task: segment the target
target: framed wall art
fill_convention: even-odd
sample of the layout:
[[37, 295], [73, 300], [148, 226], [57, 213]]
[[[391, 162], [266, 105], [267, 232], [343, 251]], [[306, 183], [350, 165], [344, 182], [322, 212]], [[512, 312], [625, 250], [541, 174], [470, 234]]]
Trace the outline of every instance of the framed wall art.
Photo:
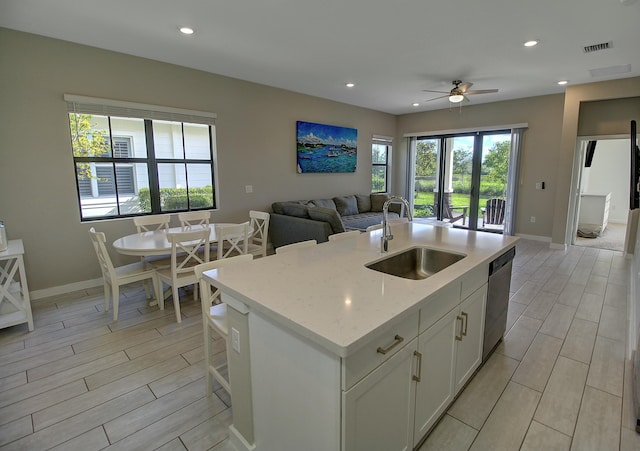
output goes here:
[[357, 129], [328, 125], [297, 121], [297, 173], [344, 173], [355, 172], [357, 160]]

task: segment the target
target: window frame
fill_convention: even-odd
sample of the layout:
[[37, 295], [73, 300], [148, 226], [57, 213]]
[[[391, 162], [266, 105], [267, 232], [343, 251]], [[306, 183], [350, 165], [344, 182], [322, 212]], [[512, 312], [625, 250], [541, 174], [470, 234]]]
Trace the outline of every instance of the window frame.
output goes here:
[[[68, 120], [72, 114], [95, 115], [105, 117], [108, 125], [107, 136], [110, 148], [110, 156], [76, 156], [72, 144], [71, 149], [80, 218], [81, 222], [107, 220], [139, 216], [176, 213], [185, 211], [216, 210], [219, 202], [215, 132], [215, 114], [195, 111], [84, 97], [64, 94], [68, 109]], [[83, 198], [86, 202], [87, 196], [82, 197], [77, 169], [78, 163], [92, 163], [112, 166], [116, 215], [85, 216], [83, 209]], [[136, 213], [121, 211], [122, 204], [118, 189], [117, 165], [123, 164], [141, 164], [146, 165], [151, 211]], [[162, 210], [159, 169], [162, 164], [184, 165], [184, 181], [188, 208]], [[180, 139], [183, 146], [178, 153], [170, 158], [157, 158], [153, 127], [154, 121], [166, 121], [180, 124]], [[192, 198], [189, 186], [189, 167], [194, 165], [206, 166], [210, 171], [212, 205], [203, 207], [191, 207]], [[146, 143], [146, 157], [135, 157], [133, 151], [133, 140], [114, 132], [112, 125], [112, 118], [129, 119], [142, 119], [144, 126], [144, 139]], [[208, 126], [208, 155], [204, 158], [187, 158], [185, 146], [185, 125]], [[129, 157], [115, 156], [113, 142], [121, 137], [129, 140]], [[135, 185], [136, 174], [134, 169], [133, 180]], [[135, 193], [139, 188], [136, 184]]]
[[[390, 163], [393, 145], [393, 138], [384, 136], [374, 135], [372, 139], [371, 150], [372, 165], [371, 188], [371, 193], [383, 193], [388, 192], [390, 183], [389, 175], [390, 176], [389, 170], [391, 162]], [[374, 169], [384, 167], [384, 186], [383, 190], [374, 190], [373, 181]], [[385, 146], [385, 163], [378, 163], [374, 162], [374, 150], [376, 146]]]

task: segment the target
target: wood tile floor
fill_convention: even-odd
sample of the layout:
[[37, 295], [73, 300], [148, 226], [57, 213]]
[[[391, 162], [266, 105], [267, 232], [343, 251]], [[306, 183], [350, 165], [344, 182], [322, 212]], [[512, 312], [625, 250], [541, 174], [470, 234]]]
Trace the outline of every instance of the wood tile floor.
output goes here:
[[419, 450], [573, 450], [577, 451], [640, 450], [640, 435], [635, 432], [630, 384], [631, 364], [625, 358], [626, 346], [627, 292], [630, 260], [625, 260], [621, 252], [573, 246], [567, 252], [549, 249], [548, 243], [520, 240], [513, 269], [507, 333], [503, 341], [461, 394]]
[[[182, 306], [183, 322], [178, 326], [170, 301], [164, 312], [147, 305], [142, 285], [132, 285], [122, 294], [119, 322], [112, 322], [110, 314], [104, 312], [101, 288], [33, 302], [36, 331], [29, 333], [25, 324], [0, 330], [0, 450], [97, 450], [102, 449], [229, 450], [227, 427], [231, 420], [230, 399], [218, 385], [212, 398], [205, 398], [201, 317], [199, 304], [185, 291]], [[625, 325], [629, 262], [618, 252], [575, 247], [566, 252], [550, 250], [547, 243], [521, 240], [518, 246], [513, 275], [508, 332], [503, 343], [465, 389], [420, 450], [555, 450], [640, 450], [640, 437], [634, 431], [629, 392], [630, 366], [625, 360]], [[221, 339], [213, 343], [224, 359]]]

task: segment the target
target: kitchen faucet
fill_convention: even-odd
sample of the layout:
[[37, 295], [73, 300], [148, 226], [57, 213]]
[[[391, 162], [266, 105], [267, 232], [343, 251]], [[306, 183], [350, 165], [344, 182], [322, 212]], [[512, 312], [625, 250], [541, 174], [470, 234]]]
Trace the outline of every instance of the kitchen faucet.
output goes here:
[[388, 214], [389, 204], [393, 202], [394, 200], [402, 202], [407, 212], [408, 220], [412, 222], [412, 215], [410, 207], [408, 202], [405, 198], [398, 196], [392, 196], [383, 204], [383, 217], [382, 226], [383, 233], [381, 239], [381, 253], [385, 253], [388, 252], [388, 241], [393, 239], [390, 229], [387, 229], [388, 225]]

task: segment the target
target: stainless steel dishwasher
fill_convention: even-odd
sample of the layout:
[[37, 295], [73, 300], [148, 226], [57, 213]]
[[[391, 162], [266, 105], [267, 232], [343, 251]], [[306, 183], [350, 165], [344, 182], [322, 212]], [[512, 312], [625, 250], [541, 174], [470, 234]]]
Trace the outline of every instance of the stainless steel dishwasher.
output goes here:
[[483, 361], [485, 361], [501, 339], [505, 333], [507, 318], [509, 299], [509, 293], [512, 269], [512, 262], [515, 255], [515, 246], [491, 262], [489, 267], [488, 288], [486, 307], [483, 352]]

